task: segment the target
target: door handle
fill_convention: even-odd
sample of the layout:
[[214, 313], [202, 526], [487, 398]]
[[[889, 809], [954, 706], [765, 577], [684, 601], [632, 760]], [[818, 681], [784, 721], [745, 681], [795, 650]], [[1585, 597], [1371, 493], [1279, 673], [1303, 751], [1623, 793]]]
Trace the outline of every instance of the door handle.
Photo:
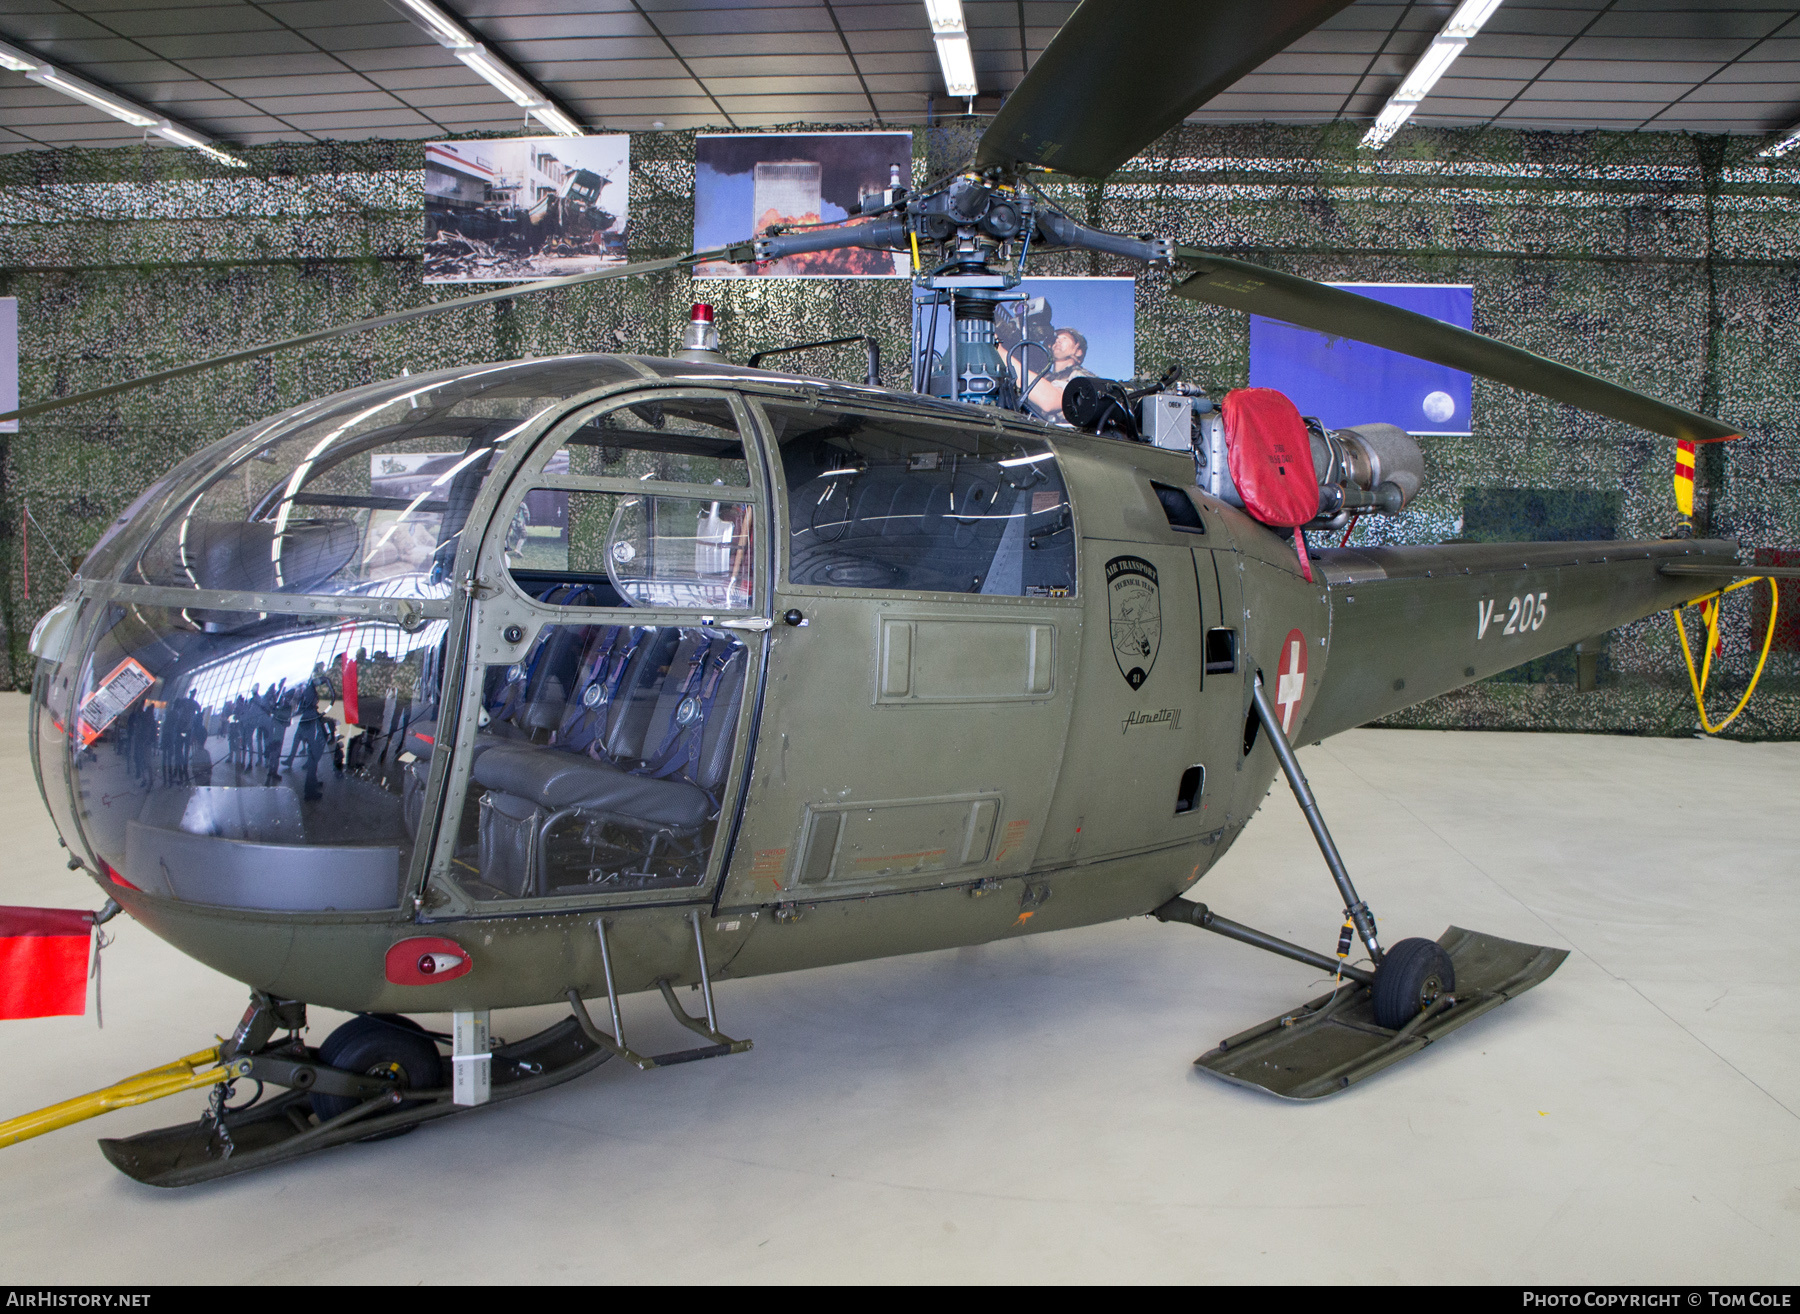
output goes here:
[[716, 622], [718, 627], [760, 633], [768, 631], [772, 626], [772, 621], [765, 617], [753, 617], [739, 620], [724, 620]]

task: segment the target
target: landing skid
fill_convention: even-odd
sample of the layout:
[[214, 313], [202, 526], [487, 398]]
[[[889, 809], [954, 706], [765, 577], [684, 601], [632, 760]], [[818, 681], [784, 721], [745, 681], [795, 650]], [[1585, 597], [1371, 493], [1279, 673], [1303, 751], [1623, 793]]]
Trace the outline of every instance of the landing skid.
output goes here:
[[[208, 1116], [195, 1123], [158, 1129], [127, 1138], [99, 1140], [107, 1161], [135, 1180], [162, 1188], [190, 1185], [285, 1162], [331, 1146], [403, 1132], [420, 1124], [468, 1110], [452, 1102], [452, 1090], [447, 1087], [427, 1090], [389, 1090], [368, 1099], [331, 1120], [313, 1126], [309, 1093], [294, 1089], [238, 1112], [226, 1111], [217, 1124]], [[548, 1089], [586, 1073], [613, 1056], [609, 1050], [587, 1039], [577, 1019], [571, 1016], [530, 1038], [494, 1051], [490, 1104]]]
[[[1157, 920], [1191, 925], [1335, 975], [1343, 984], [1332, 992], [1226, 1040], [1194, 1063], [1224, 1079], [1292, 1099], [1314, 1099], [1333, 1094], [1415, 1053], [1458, 1027], [1549, 978], [1566, 958], [1568, 951], [1515, 942], [1451, 926], [1436, 943], [1407, 939], [1385, 952], [1378, 941], [1374, 915], [1357, 893], [1290, 744], [1257, 676], [1251, 690], [1254, 709], [1346, 906], [1337, 960], [1219, 915], [1203, 904], [1177, 897], [1152, 911]], [[1361, 937], [1374, 971], [1346, 962], [1353, 934]]]
[[[456, 1075], [450, 1087], [416, 1088], [405, 1084], [406, 1062], [395, 1058], [392, 1046], [363, 1073], [348, 1069], [370, 1061], [368, 1049], [353, 1063], [337, 1057], [355, 1050], [333, 1048], [336, 1036], [368, 1025], [436, 1055], [429, 1035], [405, 1018], [369, 1014], [346, 1024], [318, 1051], [300, 1042], [306, 1005], [257, 992], [232, 1037], [215, 1047], [75, 1099], [0, 1123], [0, 1147], [109, 1111], [212, 1085], [212, 1106], [197, 1122], [99, 1142], [106, 1159], [129, 1177], [149, 1185], [173, 1187], [208, 1181], [291, 1160], [335, 1145], [401, 1134], [423, 1123], [555, 1086], [588, 1072], [616, 1054], [642, 1070], [746, 1052], [752, 1044], [720, 1033], [698, 910], [690, 916], [699, 962], [704, 1018], [692, 1017], [679, 1003], [667, 978], [655, 982], [676, 1021], [709, 1042], [696, 1048], [648, 1056], [625, 1045], [605, 919], [597, 927], [614, 1030], [611, 1035], [595, 1026], [577, 989], [567, 991], [573, 1015], [523, 1041], [486, 1050], [486, 1014], [457, 1013], [450, 1068]], [[232, 1110], [225, 1101], [240, 1080], [259, 1084], [254, 1103]], [[465, 1068], [465, 1043], [486, 1058], [475, 1075]], [[260, 1095], [265, 1086], [286, 1088], [266, 1101]]]
[[1195, 1065], [1225, 1080], [1293, 1100], [1316, 1099], [1336, 1093], [1413, 1054], [1484, 1013], [1541, 983], [1557, 970], [1569, 951], [1519, 943], [1451, 926], [1438, 940], [1455, 965], [1456, 989], [1397, 1030], [1381, 1028], [1374, 1021], [1370, 987], [1353, 981], [1307, 1004], [1233, 1036], [1195, 1060]]

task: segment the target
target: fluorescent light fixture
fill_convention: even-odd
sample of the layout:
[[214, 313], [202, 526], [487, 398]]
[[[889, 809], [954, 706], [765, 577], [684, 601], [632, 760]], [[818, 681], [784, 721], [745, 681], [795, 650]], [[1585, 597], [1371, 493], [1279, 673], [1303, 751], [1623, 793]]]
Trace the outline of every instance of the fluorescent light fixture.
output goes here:
[[[30, 80], [98, 109], [135, 127], [146, 129], [177, 145], [197, 151], [220, 163], [237, 168], [248, 168], [247, 163], [217, 148], [205, 137], [150, 110], [42, 63], [33, 62], [11, 47], [0, 45], [0, 59], [10, 71], [24, 71]], [[29, 66], [22, 69], [14, 66], [22, 64]]]
[[1036, 455], [1004, 459], [997, 462], [998, 466], [1005, 468], [1013, 468], [1038, 463], [1053, 458], [1054, 452], [1045, 452]]
[[961, 0], [925, 0], [925, 5], [948, 95], [971, 98], [979, 93]]
[[0, 43], [0, 69], [16, 72], [29, 72], [40, 67], [40, 63], [20, 50], [4, 43]]
[[27, 77], [63, 94], [82, 101], [133, 126], [143, 128], [153, 127], [158, 120], [127, 103], [96, 88], [69, 78], [46, 66], [41, 66], [27, 73]]
[[961, 0], [925, 0], [928, 15], [934, 34], [958, 32], [967, 32]]
[[1503, 0], [1463, 0], [1425, 52], [1420, 56], [1359, 143], [1363, 149], [1380, 149], [1407, 120], [1466, 47], [1469, 41], [1497, 11]]
[[1464, 0], [1443, 29], [1443, 35], [1467, 38], [1476, 35], [1499, 7], [1503, 0]]
[[451, 17], [428, 0], [398, 0], [406, 11], [426, 28], [428, 33], [443, 46], [452, 50], [472, 47], [477, 44], [472, 36]]
[[156, 134], [178, 145], [195, 150], [219, 163], [236, 168], [249, 168], [248, 163], [217, 148], [199, 136], [164, 119], [150, 130]]
[[585, 135], [584, 129], [569, 118], [553, 105], [547, 103], [530, 108], [531, 115], [557, 135], [569, 137], [579, 137]]
[[528, 109], [544, 103], [543, 98], [537, 94], [508, 69], [499, 64], [480, 45], [469, 48], [453, 50], [455, 57], [469, 67], [520, 107]]
[[1410, 116], [1416, 107], [1416, 103], [1389, 101], [1360, 142], [1360, 146], [1372, 149], [1378, 149], [1387, 142]]
[[1418, 60], [1392, 99], [1399, 101], [1417, 103], [1423, 100], [1467, 45], [1466, 39], [1438, 37]]
[[1783, 138], [1758, 153], [1758, 158], [1771, 159], [1779, 159], [1800, 146], [1800, 128], [1796, 128]]
[[947, 93], [952, 96], [973, 97], [979, 93], [968, 37], [963, 32], [949, 35], [939, 35], [934, 38]]
[[576, 138], [585, 135], [585, 129], [566, 114], [540, 89], [499, 55], [480, 44], [472, 33], [454, 16], [429, 0], [390, 0], [395, 7], [419, 24], [429, 36], [554, 134]]

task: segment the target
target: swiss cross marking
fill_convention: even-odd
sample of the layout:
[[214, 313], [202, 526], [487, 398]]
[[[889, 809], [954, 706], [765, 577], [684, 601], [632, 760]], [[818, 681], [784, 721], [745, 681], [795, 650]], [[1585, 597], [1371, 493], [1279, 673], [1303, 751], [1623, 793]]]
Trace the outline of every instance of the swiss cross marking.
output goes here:
[[1306, 640], [1301, 631], [1294, 628], [1284, 640], [1277, 682], [1275, 702], [1282, 712], [1282, 728], [1284, 735], [1291, 732], [1294, 711], [1303, 700], [1307, 665]]

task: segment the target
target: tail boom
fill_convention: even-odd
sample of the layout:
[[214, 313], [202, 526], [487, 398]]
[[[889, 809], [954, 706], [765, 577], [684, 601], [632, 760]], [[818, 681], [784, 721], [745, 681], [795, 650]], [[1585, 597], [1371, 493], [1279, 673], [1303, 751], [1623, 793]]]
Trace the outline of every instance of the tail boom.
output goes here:
[[1718, 586], [1705, 575], [1663, 573], [1667, 565], [1702, 565], [1723, 570], [1734, 565], [1737, 543], [1727, 540], [1644, 540], [1626, 541], [1442, 545], [1320, 552], [1331, 618], [1326, 679], [1296, 741], [1314, 742], [1708, 593]]

